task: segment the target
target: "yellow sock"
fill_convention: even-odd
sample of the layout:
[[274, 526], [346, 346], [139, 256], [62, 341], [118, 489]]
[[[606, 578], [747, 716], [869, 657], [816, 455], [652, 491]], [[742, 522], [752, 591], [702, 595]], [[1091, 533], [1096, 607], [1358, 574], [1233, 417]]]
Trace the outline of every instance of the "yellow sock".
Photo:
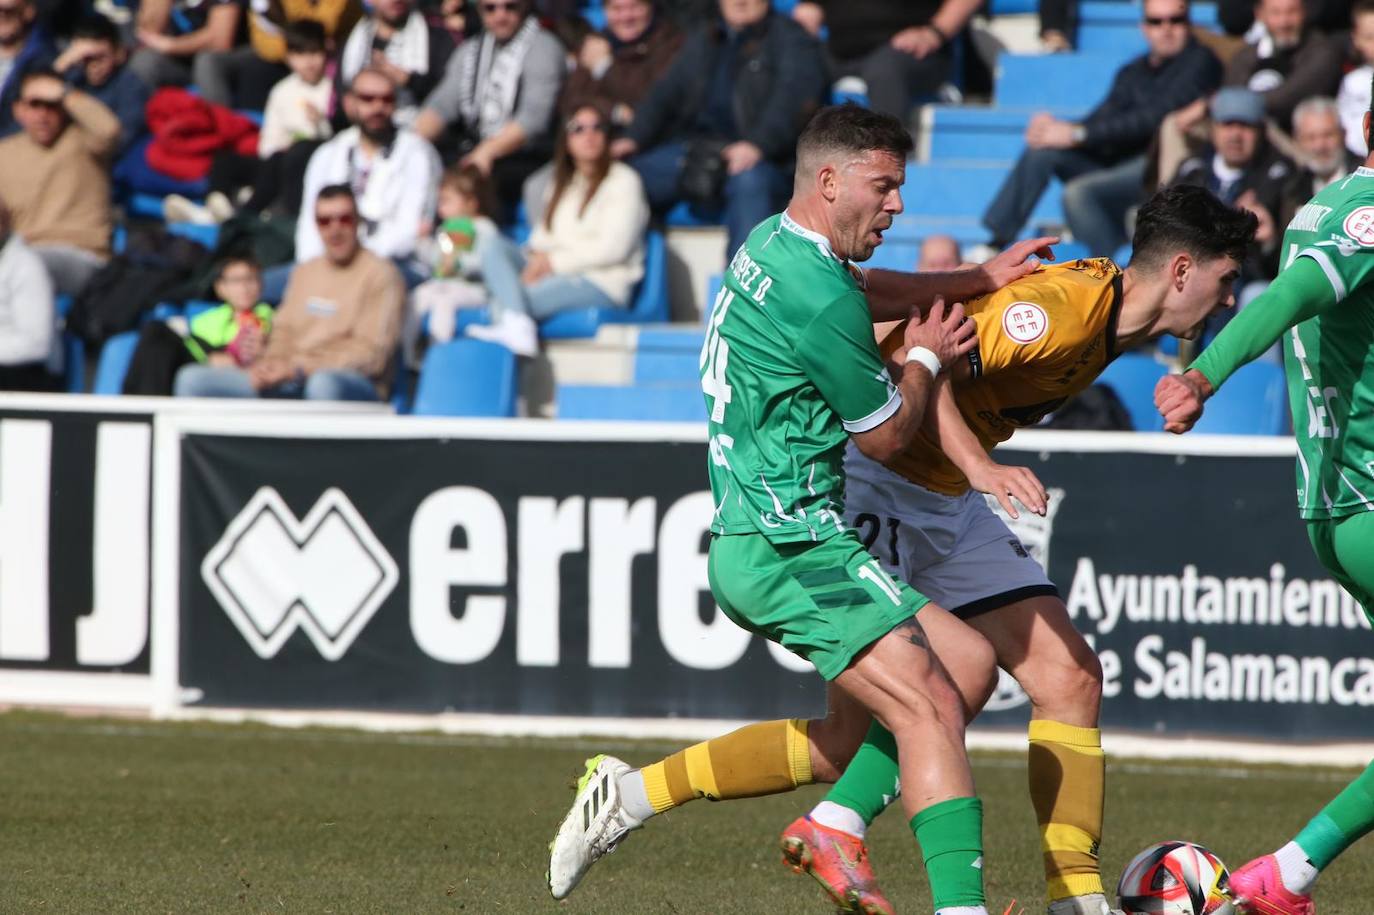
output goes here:
[[1094, 893], [1103, 893], [1098, 852], [1102, 832], [1105, 767], [1099, 729], [1077, 727], [1046, 720], [1032, 720], [1029, 726], [1029, 787], [1041, 833], [1043, 858], [1049, 901]]
[[656, 814], [701, 797], [711, 800], [725, 800], [781, 793], [812, 782], [812, 776], [806, 719], [790, 719], [749, 725], [724, 736], [689, 747], [641, 770], [647, 796]]

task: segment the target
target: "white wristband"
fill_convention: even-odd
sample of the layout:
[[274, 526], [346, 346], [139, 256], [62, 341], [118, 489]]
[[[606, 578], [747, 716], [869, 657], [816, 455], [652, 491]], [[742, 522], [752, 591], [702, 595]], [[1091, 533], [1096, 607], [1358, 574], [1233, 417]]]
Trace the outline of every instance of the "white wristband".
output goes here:
[[908, 364], [914, 362], [921, 364], [928, 370], [933, 378], [939, 375], [942, 369], [942, 365], [935, 353], [928, 348], [917, 346], [909, 349], [904, 361]]

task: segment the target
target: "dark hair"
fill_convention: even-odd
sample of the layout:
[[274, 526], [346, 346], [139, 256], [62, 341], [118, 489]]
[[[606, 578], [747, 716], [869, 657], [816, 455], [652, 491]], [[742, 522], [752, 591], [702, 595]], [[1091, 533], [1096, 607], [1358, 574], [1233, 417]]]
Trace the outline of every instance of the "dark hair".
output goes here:
[[51, 79], [59, 82], [63, 82], [62, 77], [54, 70], [50, 67], [36, 67], [24, 72], [19, 82], [20, 93], [22, 94], [23, 87], [33, 80], [40, 79]]
[[357, 204], [356, 197], [352, 189], [348, 184], [338, 183], [324, 186], [319, 192], [316, 199], [316, 203], [333, 199], [345, 198], [352, 202], [356, 211]]
[[1137, 214], [1131, 265], [1148, 269], [1160, 268], [1175, 254], [1182, 251], [1203, 262], [1226, 256], [1242, 262], [1254, 240], [1258, 222], [1256, 216], [1248, 211], [1228, 206], [1204, 187], [1192, 185], [1179, 185], [1159, 191], [1140, 208]]
[[322, 24], [313, 20], [293, 20], [286, 23], [283, 32], [287, 51], [297, 53], [325, 53], [327, 45], [326, 32]]
[[[575, 166], [568, 148], [567, 125], [583, 110], [595, 110], [605, 136], [610, 124], [608, 114], [599, 105], [588, 102], [577, 105], [570, 113], [559, 130], [553, 159], [554, 171], [551, 195], [545, 210], [544, 219], [545, 227], [551, 229], [554, 212], [574, 177]], [[590, 177], [587, 193], [579, 210], [579, 217], [583, 214], [609, 171], [612, 163], [608, 141], [604, 144], [602, 152]]]
[[912, 153], [914, 146], [910, 134], [898, 118], [870, 110], [851, 103], [820, 108], [804, 128], [797, 143], [796, 155], [799, 163], [817, 156], [842, 152], [860, 154], [870, 151], [888, 152], [904, 161]]
[[494, 189], [493, 182], [486, 178], [475, 165], [452, 165], [443, 171], [440, 181], [440, 187], [449, 187], [464, 196], [477, 199], [479, 214], [494, 219], [500, 212]]
[[1356, 0], [1351, 6], [1351, 18], [1352, 24], [1356, 17], [1366, 14], [1374, 13], [1374, 0]]
[[74, 27], [71, 36], [73, 40], [82, 39], [101, 41], [106, 42], [117, 48], [122, 46], [123, 42], [118, 26], [109, 19], [100, 15], [92, 15], [81, 18]]
[[230, 267], [237, 265], [246, 265], [261, 275], [261, 267], [257, 260], [249, 253], [232, 253], [219, 260], [214, 277], [216, 282], [221, 281]]

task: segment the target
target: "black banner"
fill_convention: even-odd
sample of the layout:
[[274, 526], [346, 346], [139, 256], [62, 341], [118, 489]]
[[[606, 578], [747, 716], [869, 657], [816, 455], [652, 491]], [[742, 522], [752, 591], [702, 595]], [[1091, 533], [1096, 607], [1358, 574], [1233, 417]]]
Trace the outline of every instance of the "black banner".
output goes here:
[[[151, 521], [150, 513], [152, 414], [94, 409], [57, 408], [58, 397], [0, 398], [0, 669], [24, 670], [149, 672], [148, 648]], [[53, 400], [53, 410], [40, 406]]]
[[[712, 506], [705, 484], [705, 447], [697, 443], [440, 439], [284, 438], [189, 434], [182, 440], [180, 679], [208, 705], [617, 716], [767, 718], [816, 713], [822, 706], [822, 683], [798, 660], [735, 627], [713, 606], [704, 568]], [[1368, 706], [1374, 705], [1374, 645], [1362, 612], [1317, 566], [1293, 505], [1292, 458], [1008, 451], [1002, 459], [1027, 461], [1055, 492], [1053, 516], [1014, 525], [1025, 545], [1048, 564], [1078, 625], [1098, 648], [1107, 676], [1104, 725], [1119, 728], [1311, 739], [1367, 737]], [[1011, 725], [1027, 719], [1024, 695], [1000, 689], [984, 721]]]
[[598, 716], [770, 717], [780, 709], [811, 709], [823, 693], [815, 673], [785, 670], [771, 655], [779, 650], [739, 629], [715, 609], [706, 580], [707, 527], [714, 507], [703, 489], [705, 448], [702, 444], [445, 440], [292, 440], [191, 435], [184, 439], [182, 477], [181, 680], [213, 705], [490, 712]]

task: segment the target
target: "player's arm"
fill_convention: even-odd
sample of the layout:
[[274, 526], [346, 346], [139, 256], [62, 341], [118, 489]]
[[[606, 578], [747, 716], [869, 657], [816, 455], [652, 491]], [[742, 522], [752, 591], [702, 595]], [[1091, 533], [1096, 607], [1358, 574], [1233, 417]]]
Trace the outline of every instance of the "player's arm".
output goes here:
[[1159, 381], [1155, 393], [1155, 405], [1165, 420], [1165, 430], [1179, 435], [1189, 430], [1202, 415], [1204, 403], [1237, 369], [1262, 355], [1291, 327], [1333, 308], [1345, 297], [1344, 284], [1331, 268], [1325, 251], [1313, 249], [1317, 253], [1300, 256], [1271, 283], [1264, 293], [1247, 305], [1221, 332], [1182, 375], [1169, 375]]
[[974, 489], [994, 496], [1013, 519], [1020, 517], [1012, 501], [1012, 496], [1032, 512], [1043, 516], [1046, 512], [1048, 493], [1032, 471], [1024, 467], [1002, 465], [995, 462], [969, 427], [957, 404], [950, 375], [945, 373], [936, 382], [932, 409], [928, 410], [924, 424], [926, 430], [944, 453], [967, 478]]
[[1058, 237], [1042, 237], [1019, 242], [985, 263], [971, 268], [947, 272], [909, 273], [878, 269], [865, 271], [867, 299], [874, 323], [904, 319], [916, 309], [923, 315], [938, 295], [950, 301], [966, 301], [995, 291], [1033, 272], [1040, 264], [1032, 255], [1053, 261], [1053, 255], [1049, 246], [1058, 242]]
[[869, 429], [851, 431], [851, 436], [861, 452], [879, 462], [889, 461], [907, 447], [922, 424], [936, 379], [976, 345], [975, 324], [965, 321], [962, 305], [956, 304], [946, 313], [943, 300], [937, 297], [924, 321], [914, 308], [903, 336], [903, 345], [893, 355], [893, 360], [902, 367], [896, 379], [900, 401], [895, 411], [884, 421]]

